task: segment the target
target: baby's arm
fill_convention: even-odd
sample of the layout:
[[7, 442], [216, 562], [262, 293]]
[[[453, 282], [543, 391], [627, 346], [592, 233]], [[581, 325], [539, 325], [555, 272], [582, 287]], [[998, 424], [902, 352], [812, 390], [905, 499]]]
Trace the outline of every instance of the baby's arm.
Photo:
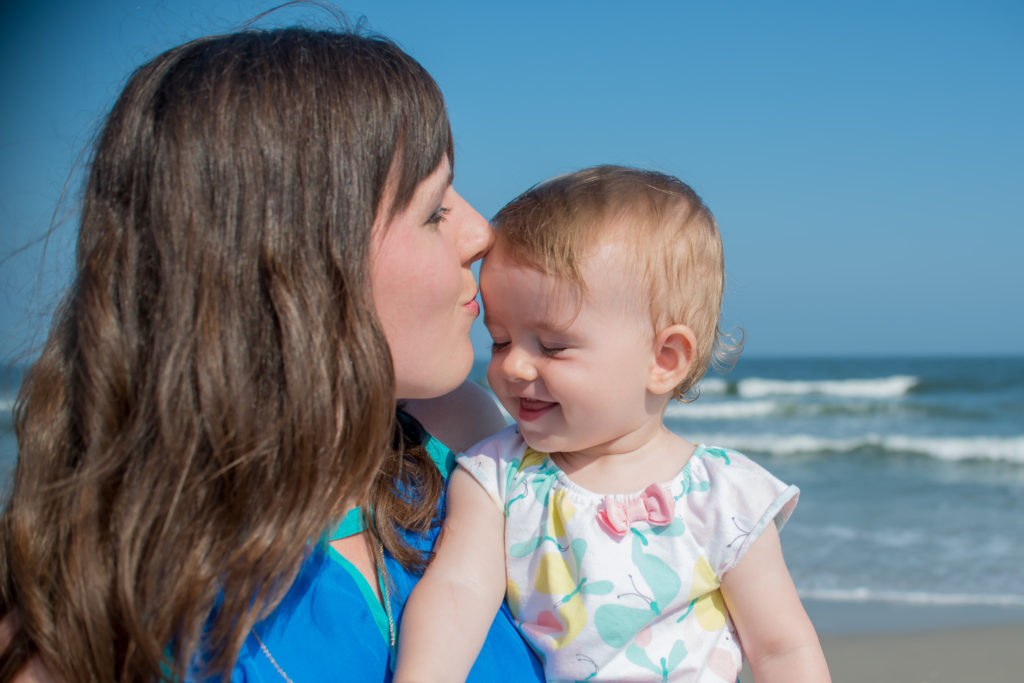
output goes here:
[[402, 619], [399, 641], [399, 657], [394, 679], [398, 683], [418, 681], [464, 681], [469, 673], [503, 598], [505, 590], [504, 519], [499, 509], [480, 485], [461, 466], [453, 472], [449, 482], [447, 515], [434, 557], [408, 600]]
[[801, 603], [783, 557], [778, 531], [774, 524], [769, 524], [736, 566], [724, 575], [721, 588], [726, 604], [737, 630], [756, 683], [770, 683], [777, 680], [792, 683], [810, 682], [822, 683], [831, 681], [826, 662], [816, 632]]

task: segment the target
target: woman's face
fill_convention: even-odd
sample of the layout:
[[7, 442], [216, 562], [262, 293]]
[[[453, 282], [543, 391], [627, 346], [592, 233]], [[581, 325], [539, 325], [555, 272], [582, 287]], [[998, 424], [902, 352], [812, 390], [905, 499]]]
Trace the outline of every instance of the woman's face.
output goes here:
[[[446, 157], [437, 168], [419, 184], [409, 205], [386, 222], [380, 217], [374, 228], [371, 256], [371, 281], [374, 303], [389, 345], [396, 379], [397, 398], [427, 398], [441, 395], [455, 388], [466, 378], [473, 362], [473, 351], [469, 335], [470, 327], [480, 311], [476, 298], [479, 289], [469, 266], [482, 257], [494, 240], [488, 222], [454, 191], [451, 182], [451, 165]], [[391, 201], [386, 195], [384, 207]]]

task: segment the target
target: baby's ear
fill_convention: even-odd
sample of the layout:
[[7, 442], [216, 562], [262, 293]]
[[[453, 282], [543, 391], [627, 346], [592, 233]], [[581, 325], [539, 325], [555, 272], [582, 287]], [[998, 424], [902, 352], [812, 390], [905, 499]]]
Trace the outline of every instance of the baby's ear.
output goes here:
[[648, 391], [658, 395], [670, 394], [686, 377], [695, 354], [696, 338], [691, 328], [682, 324], [674, 324], [662, 329], [653, 339], [653, 356], [647, 386]]

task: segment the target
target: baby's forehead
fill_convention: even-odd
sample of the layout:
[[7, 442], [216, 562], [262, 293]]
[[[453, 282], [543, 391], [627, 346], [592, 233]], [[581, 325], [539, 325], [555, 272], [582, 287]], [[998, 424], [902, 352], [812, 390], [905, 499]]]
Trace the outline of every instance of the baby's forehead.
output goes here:
[[[494, 245], [483, 260], [499, 260], [533, 268], [552, 275], [564, 274], [570, 265], [582, 266], [583, 262], [624, 258], [629, 262], [637, 261], [648, 249], [649, 240], [645, 239], [643, 233], [624, 220], [603, 220], [583, 231], [568, 230], [556, 237], [544, 236], [536, 240], [536, 234], [511, 236], [504, 230], [496, 229]], [[556, 233], [562, 230], [557, 226], [553, 226], [550, 231]]]
[[[629, 244], [620, 240], [609, 239], [601, 241], [578, 256], [575, 271], [568, 269], [554, 272], [542, 263], [532, 263], [527, 259], [505, 253], [498, 245], [486, 258], [481, 283], [485, 298], [493, 295], [489, 287], [495, 279], [506, 280], [512, 271], [532, 273], [538, 297], [529, 304], [537, 327], [545, 326], [556, 332], [558, 327], [567, 327], [584, 307], [610, 310], [613, 314], [624, 315], [640, 312], [647, 314], [649, 299], [643, 265]], [[506, 292], [504, 296], [516, 296], [515, 292]]]
[[610, 280], [626, 285], [634, 285], [641, 280], [651, 245], [638, 244], [635, 235], [628, 230], [611, 226], [607, 229], [595, 234], [585, 241], [577, 242], [561, 256], [541, 250], [532, 250], [522, 243], [510, 244], [501, 238], [500, 231], [493, 247], [484, 258], [483, 267], [498, 268], [526, 268], [534, 270], [550, 278], [557, 283], [564, 283], [585, 293], [598, 283]]

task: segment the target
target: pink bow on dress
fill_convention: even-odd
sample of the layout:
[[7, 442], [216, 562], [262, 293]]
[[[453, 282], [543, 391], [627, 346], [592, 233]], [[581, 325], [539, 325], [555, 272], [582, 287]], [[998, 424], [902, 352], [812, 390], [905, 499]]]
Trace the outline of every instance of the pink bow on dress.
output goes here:
[[605, 497], [604, 508], [596, 514], [599, 524], [610, 534], [621, 539], [626, 533], [631, 525], [636, 522], [646, 522], [653, 526], [666, 526], [671, 523], [674, 517], [674, 507], [675, 501], [668, 489], [660, 484], [652, 484], [637, 496], [627, 500], [622, 500], [609, 495]]

